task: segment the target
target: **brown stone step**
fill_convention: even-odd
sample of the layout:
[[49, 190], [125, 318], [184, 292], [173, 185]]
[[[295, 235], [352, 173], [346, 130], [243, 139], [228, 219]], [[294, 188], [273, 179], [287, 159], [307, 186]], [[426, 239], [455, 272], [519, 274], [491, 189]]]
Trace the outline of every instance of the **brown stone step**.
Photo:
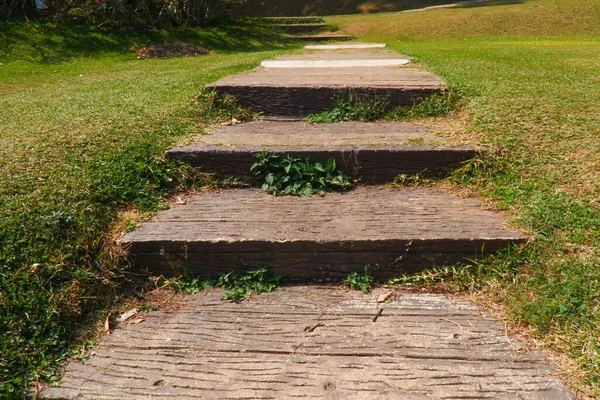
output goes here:
[[302, 41], [318, 42], [327, 41], [338, 41], [351, 40], [355, 37], [338, 32], [323, 32], [321, 33], [315, 34], [295, 35], [291, 36], [291, 38]]
[[273, 25], [281, 30], [291, 34], [310, 33], [315, 33], [324, 31], [328, 28], [328, 24], [324, 23], [278, 23]]
[[213, 275], [232, 270], [245, 270], [265, 265], [289, 281], [342, 280], [349, 272], [362, 270], [367, 263], [374, 266], [373, 276], [383, 279], [433, 266], [467, 261], [526, 240], [524, 235], [504, 228], [501, 214], [485, 210], [477, 200], [459, 198], [430, 188], [398, 190], [384, 187], [360, 187], [355, 190], [343, 193], [330, 193], [323, 197], [276, 197], [258, 190], [244, 189], [202, 193], [190, 196], [183, 204], [174, 204], [171, 209], [159, 213], [156, 217], [125, 237], [123, 243], [130, 246], [131, 254], [139, 264], [155, 274], [168, 276], [182, 272], [184, 268], [193, 269], [203, 275]]
[[[268, 68], [260, 67], [251, 72], [227, 77], [205, 86], [209, 89], [215, 90], [220, 94], [226, 94], [234, 96], [240, 104], [254, 111], [270, 116], [299, 117], [332, 109], [337, 98], [352, 91], [359, 95], [386, 98], [390, 108], [398, 106], [409, 106], [433, 94], [442, 92], [445, 87], [444, 82], [435, 75], [414, 67], [381, 67], [289, 68]], [[358, 59], [374, 59], [381, 56], [388, 60], [389, 54], [375, 49], [372, 58], [365, 56], [365, 51], [357, 52]], [[308, 54], [300, 58], [284, 57], [276, 60], [315, 60], [315, 55]], [[323, 60], [327, 60], [327, 56], [322, 52], [318, 52]], [[335, 55], [334, 60], [342, 59]]]
[[165, 155], [170, 158], [188, 163], [205, 171], [225, 176], [250, 177], [250, 166], [256, 161], [254, 154], [265, 150], [278, 154], [305, 158], [309, 157], [314, 161], [325, 162], [331, 158], [351, 176], [360, 179], [361, 183], [371, 184], [391, 182], [398, 174], [413, 174], [420, 173], [426, 176], [442, 176], [476, 154], [475, 147], [464, 147], [444, 146], [441, 138], [435, 136], [433, 128], [415, 124], [387, 122], [377, 123], [346, 122], [330, 124], [311, 124], [302, 121], [290, 122], [276, 122], [260, 121], [221, 128], [200, 138], [198, 144], [170, 149]]
[[[179, 311], [156, 311], [143, 315], [132, 323], [123, 323], [110, 335], [103, 335], [89, 360], [69, 362], [59, 387], [49, 387], [40, 394], [43, 399], [101, 400], [196, 399], [323, 399], [356, 400], [391, 399], [491, 399], [568, 400], [573, 398], [544, 354], [530, 347], [522, 338], [507, 335], [504, 322], [493, 320], [486, 310], [456, 296], [434, 293], [414, 293], [395, 290], [385, 303], [376, 304], [377, 296], [389, 294], [392, 289], [376, 289], [374, 293], [364, 294], [334, 286], [281, 287], [274, 292], [262, 294], [240, 304], [221, 301], [222, 292], [216, 290], [178, 299], [184, 303]], [[374, 322], [379, 309], [384, 310]]]

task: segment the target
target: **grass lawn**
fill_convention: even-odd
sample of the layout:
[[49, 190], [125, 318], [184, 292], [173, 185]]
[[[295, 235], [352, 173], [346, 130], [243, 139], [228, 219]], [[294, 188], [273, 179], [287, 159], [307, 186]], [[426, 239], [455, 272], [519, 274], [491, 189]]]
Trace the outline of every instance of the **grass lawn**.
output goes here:
[[[241, 22], [234, 26], [219, 26], [204, 30], [184, 29], [176, 31], [115, 32], [26, 24], [0, 24], [0, 397], [19, 398], [24, 387], [39, 378], [52, 381], [57, 378], [57, 365], [71, 349], [76, 339], [124, 297], [130, 296], [135, 286], [143, 284], [143, 274], [129, 267], [113, 249], [110, 230], [119, 210], [129, 205], [148, 212], [161, 207], [161, 197], [164, 193], [194, 184], [197, 177], [186, 168], [167, 162], [159, 157], [166, 148], [191, 132], [201, 129], [198, 125], [228, 115], [213, 115], [196, 96], [204, 85], [223, 76], [249, 69], [289, 48], [265, 26]], [[137, 60], [130, 47], [174, 40], [192, 41], [216, 52], [207, 56]]]
[[600, 3], [569, 0], [532, 0], [524, 3], [415, 13], [338, 17], [327, 19], [362, 40], [383, 42], [402, 53], [416, 57], [425, 68], [442, 76], [467, 102], [467, 130], [487, 147], [488, 153], [453, 177], [453, 182], [489, 199], [507, 211], [513, 223], [533, 236], [533, 242], [522, 251], [508, 253], [468, 270], [441, 269], [403, 282], [445, 282], [474, 292], [505, 305], [512, 323], [528, 329], [539, 344], [569, 356], [574, 364], [569, 370], [574, 386], [593, 396], [600, 396], [600, 26]]

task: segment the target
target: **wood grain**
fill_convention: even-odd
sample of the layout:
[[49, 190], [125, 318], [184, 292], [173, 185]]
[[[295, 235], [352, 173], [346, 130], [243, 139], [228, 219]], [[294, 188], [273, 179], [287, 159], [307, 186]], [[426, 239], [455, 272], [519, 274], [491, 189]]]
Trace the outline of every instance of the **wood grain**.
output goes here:
[[[377, 291], [370, 295], [345, 291], [337, 287], [316, 286], [310, 287], [287, 287], [240, 304], [219, 302], [220, 292], [216, 291], [191, 297], [188, 305], [178, 312], [152, 312], [140, 324], [126, 325], [104, 338], [93, 356], [83, 364], [71, 361], [59, 388], [48, 388], [41, 396], [48, 399], [104, 400], [109, 399], [282, 399], [305, 398], [341, 399], [459, 399], [471, 398], [563, 400], [572, 398], [539, 352], [529, 349], [517, 339], [506, 337], [501, 325], [487, 317], [482, 310], [463, 301], [436, 294], [397, 293], [394, 300], [382, 305], [383, 311], [375, 323]], [[306, 332], [306, 326], [317, 326], [312, 332]]]

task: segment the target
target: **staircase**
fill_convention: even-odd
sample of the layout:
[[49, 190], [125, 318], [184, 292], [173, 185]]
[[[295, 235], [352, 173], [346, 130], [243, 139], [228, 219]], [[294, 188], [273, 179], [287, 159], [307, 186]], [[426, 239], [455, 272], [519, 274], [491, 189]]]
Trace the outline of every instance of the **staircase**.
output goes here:
[[205, 276], [231, 269], [245, 270], [265, 265], [289, 281], [340, 281], [350, 272], [362, 270], [366, 264], [374, 265], [374, 276], [384, 279], [430, 267], [474, 260], [486, 254], [528, 240], [522, 234], [505, 229], [501, 215], [483, 209], [477, 201], [459, 198], [430, 188], [397, 190], [381, 186], [400, 174], [442, 177], [475, 155], [476, 150], [473, 146], [458, 147], [445, 144], [432, 127], [405, 123], [358, 123], [310, 124], [302, 120], [288, 120], [332, 108], [332, 100], [341, 92], [351, 90], [367, 95], [386, 94], [391, 106], [407, 105], [443, 90], [445, 85], [441, 79], [413, 66], [409, 58], [380, 48], [331, 50], [327, 47], [299, 55], [287, 56], [265, 62], [252, 72], [222, 79], [207, 86], [222, 95], [233, 95], [243, 105], [272, 119], [215, 129], [194, 145], [170, 149], [165, 156], [188, 163], [206, 172], [248, 179], [255, 154], [264, 150], [277, 154], [307, 157], [323, 163], [332, 158], [351, 176], [359, 180], [360, 186], [353, 191], [312, 198], [274, 197], [255, 189], [228, 190], [191, 196], [186, 203], [173, 206], [125, 237], [124, 241], [137, 261], [155, 273], [170, 276], [191, 268]]
[[221, 301], [218, 289], [190, 297], [181, 310], [152, 312], [133, 323], [126, 323], [105, 339], [86, 363], [70, 362], [60, 387], [45, 389], [41, 398], [95, 400], [166, 398], [189, 399], [435, 399], [439, 398], [572, 399], [541, 353], [527, 349], [520, 339], [508, 337], [504, 326], [491, 319], [485, 310], [450, 295], [379, 288], [367, 295], [333, 285], [368, 264], [373, 265], [373, 275], [380, 280], [441, 265], [469, 262], [497, 250], [527, 242], [526, 236], [506, 228], [502, 214], [484, 209], [478, 200], [461, 198], [432, 188], [393, 188], [382, 185], [400, 173], [442, 177], [475, 155], [476, 148], [451, 146], [438, 136], [434, 127], [403, 123], [364, 123], [352, 122], [312, 125], [296, 118], [329, 108], [334, 94], [351, 89], [366, 93], [389, 93], [393, 104], [407, 104], [443, 90], [444, 81], [409, 64], [386, 66], [385, 60], [407, 59], [377, 45], [346, 43], [310, 47], [313, 52], [274, 60], [247, 74], [223, 79], [208, 86], [224, 94], [234, 95], [245, 105], [273, 119], [217, 128], [194, 145], [170, 149], [166, 155], [212, 173], [246, 179], [255, 153], [264, 150], [324, 161], [332, 157], [361, 183], [355, 190], [306, 198], [273, 196], [256, 189], [230, 189], [191, 194], [123, 238], [135, 261], [156, 275], [173, 276], [191, 268], [203, 276], [266, 265], [292, 285], [236, 305]]
[[291, 38], [297, 40], [310, 42], [337, 41], [350, 40], [352, 37], [331, 29], [330, 25], [326, 23], [321, 17], [267, 17], [263, 19], [272, 24], [281, 31], [285, 33]]

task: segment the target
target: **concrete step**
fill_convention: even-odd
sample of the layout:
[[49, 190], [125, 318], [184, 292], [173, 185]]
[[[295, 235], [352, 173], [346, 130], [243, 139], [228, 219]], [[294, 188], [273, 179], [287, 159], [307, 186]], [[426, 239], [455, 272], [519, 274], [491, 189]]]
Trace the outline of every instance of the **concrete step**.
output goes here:
[[[336, 98], [350, 90], [365, 96], [376, 96], [388, 98], [390, 108], [397, 106], [409, 106], [435, 93], [441, 93], [445, 87], [444, 82], [437, 76], [409, 65], [402, 67], [393, 66], [363, 67], [342, 67], [270, 68], [260, 67], [251, 72], [228, 77], [207, 85], [207, 89], [212, 89], [221, 94], [228, 94], [236, 97], [240, 104], [268, 116], [299, 117], [332, 109]], [[302, 55], [277, 58], [275, 61], [300, 61], [309, 62], [313, 61], [354, 60], [406, 60], [405, 56], [379, 49], [355, 51], [342, 50], [324, 54], [320, 51]]]
[[[334, 286], [283, 287], [240, 304], [221, 301], [222, 293], [218, 290], [177, 299], [182, 306], [178, 311], [155, 311], [123, 323], [110, 335], [104, 335], [89, 360], [69, 362], [60, 387], [47, 387], [40, 398], [69, 400], [228, 399], [333, 399], [356, 400], [391, 399], [493, 399], [568, 400], [573, 398], [544, 354], [534, 349], [519, 337], [508, 335], [503, 322], [491, 319], [486, 310], [456, 296], [434, 293], [413, 293], [399, 290], [379, 289], [368, 295]], [[385, 303], [376, 303], [377, 296], [387, 296]]]
[[315, 33], [322, 32], [328, 29], [329, 25], [325, 23], [277, 23], [273, 25], [287, 33], [292, 34], [311, 33]]
[[302, 41], [314, 42], [333, 41], [338, 41], [351, 40], [355, 37], [339, 32], [324, 32], [316, 34], [307, 34], [295, 35], [291, 36], [291, 38]]
[[265, 17], [263, 18], [265, 21], [277, 24], [295, 24], [316, 23], [323, 23], [324, 21], [323, 17], [313, 16], [298, 16], [296, 17]]
[[316, 45], [306, 45], [304, 49], [311, 50], [327, 50], [325, 51], [348, 49], [360, 50], [369, 49], [374, 49], [385, 48], [387, 44], [374, 43], [370, 43], [350, 42], [346, 43], [342, 42], [343, 43], [336, 43]]
[[372, 123], [346, 122], [330, 124], [309, 124], [303, 121], [289, 122], [279, 122], [259, 121], [216, 129], [211, 134], [203, 136], [197, 144], [170, 149], [165, 155], [169, 158], [185, 162], [208, 172], [216, 173], [222, 176], [232, 176], [246, 178], [250, 177], [250, 167], [255, 161], [254, 154], [264, 150], [283, 155], [289, 154], [298, 157], [310, 157], [313, 161], [325, 162], [332, 158], [350, 175], [366, 184], [389, 183], [399, 174], [412, 174], [421, 173], [426, 176], [442, 176], [476, 154], [475, 147], [460, 147], [444, 145], [443, 140], [434, 134], [435, 130], [426, 126], [404, 123]]
[[122, 243], [130, 248], [131, 254], [140, 266], [145, 267], [153, 274], [169, 276], [180, 273], [186, 268], [209, 276], [232, 270], [248, 270], [264, 264], [288, 281], [339, 281], [353, 271], [362, 271], [366, 263], [374, 266], [373, 275], [381, 280], [437, 265], [467, 262], [480, 256], [528, 240], [524, 235], [504, 228], [502, 216], [498, 213], [484, 210], [477, 200], [460, 198], [429, 188], [399, 190], [383, 187], [360, 187], [352, 191], [305, 198], [286, 196], [278, 197], [253, 189], [227, 190], [190, 195], [183, 204], [174, 204], [169, 210], [161, 212], [151, 221], [143, 223], [137, 230], [126, 235]]

